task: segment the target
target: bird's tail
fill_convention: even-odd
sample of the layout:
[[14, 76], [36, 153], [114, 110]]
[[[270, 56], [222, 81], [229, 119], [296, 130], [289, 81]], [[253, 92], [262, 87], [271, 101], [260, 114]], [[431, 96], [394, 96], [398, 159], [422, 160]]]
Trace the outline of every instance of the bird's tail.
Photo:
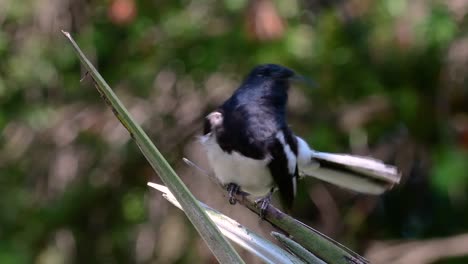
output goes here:
[[386, 190], [399, 183], [401, 176], [396, 167], [384, 164], [382, 161], [371, 158], [356, 156], [345, 154], [334, 154], [315, 151], [310, 148], [304, 140], [298, 138], [299, 152], [298, 162], [300, 174], [304, 176], [311, 176], [347, 189], [353, 190], [358, 192], [377, 195], [382, 193]]

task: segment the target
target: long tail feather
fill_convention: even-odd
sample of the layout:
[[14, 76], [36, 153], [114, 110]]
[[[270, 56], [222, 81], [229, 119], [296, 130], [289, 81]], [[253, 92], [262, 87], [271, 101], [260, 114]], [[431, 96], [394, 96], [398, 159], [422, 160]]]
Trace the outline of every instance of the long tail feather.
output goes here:
[[310, 149], [303, 139], [298, 138], [299, 148], [299, 170], [302, 176], [311, 176], [347, 189], [350, 189], [358, 192], [377, 195], [399, 183], [401, 176], [396, 167], [384, 164], [382, 161], [371, 158], [356, 156], [345, 154], [335, 154], [315, 151]]

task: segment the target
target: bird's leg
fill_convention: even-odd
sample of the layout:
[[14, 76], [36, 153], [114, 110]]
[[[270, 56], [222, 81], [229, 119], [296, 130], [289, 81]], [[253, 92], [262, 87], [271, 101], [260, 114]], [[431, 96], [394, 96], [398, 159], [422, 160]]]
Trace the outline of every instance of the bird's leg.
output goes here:
[[260, 216], [262, 219], [265, 218], [265, 217], [267, 210], [268, 207], [271, 202], [273, 191], [273, 187], [270, 192], [267, 195], [256, 200], [255, 201], [256, 206], [259, 207], [260, 211]]
[[240, 186], [234, 183], [230, 183], [227, 185], [227, 189], [229, 198], [229, 202], [231, 205], [235, 205], [236, 203], [236, 199], [235, 194], [241, 193], [240, 192]]

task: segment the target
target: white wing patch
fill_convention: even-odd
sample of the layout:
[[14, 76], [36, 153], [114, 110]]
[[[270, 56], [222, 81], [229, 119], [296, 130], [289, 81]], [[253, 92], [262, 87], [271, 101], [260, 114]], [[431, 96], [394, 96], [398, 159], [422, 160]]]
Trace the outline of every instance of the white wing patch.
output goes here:
[[288, 170], [291, 175], [293, 175], [292, 179], [293, 183], [293, 193], [296, 194], [297, 188], [297, 180], [294, 174], [296, 169], [297, 161], [297, 157], [292, 150], [289, 144], [287, 144], [285, 140], [284, 133], [281, 131], [276, 134], [276, 138], [279, 140], [283, 147], [284, 152], [286, 156], [288, 163]]
[[281, 143], [283, 147], [283, 149], [288, 161], [288, 169], [290, 173], [290, 174], [294, 174], [296, 167], [297, 162], [297, 158], [295, 154], [293, 152], [290, 146], [285, 142], [284, 133], [280, 131], [280, 132], [277, 133], [276, 137]]

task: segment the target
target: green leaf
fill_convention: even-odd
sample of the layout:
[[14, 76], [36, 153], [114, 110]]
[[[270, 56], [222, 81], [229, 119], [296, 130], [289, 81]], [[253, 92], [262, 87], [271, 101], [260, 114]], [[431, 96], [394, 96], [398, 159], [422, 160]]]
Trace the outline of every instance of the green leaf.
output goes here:
[[101, 96], [112, 109], [115, 115], [128, 131], [154, 170], [158, 173], [162, 180], [175, 196], [180, 203], [187, 216], [204, 240], [217, 259], [221, 263], [243, 263], [241, 258], [204, 211], [190, 192], [180, 179], [172, 168], [139, 125], [133, 119], [128, 111], [99, 73], [86, 57], [68, 32], [62, 31], [70, 42], [79, 58], [95, 82], [95, 85]]
[[468, 154], [460, 150], [454, 149], [447, 149], [439, 152], [436, 156], [434, 164], [433, 176], [431, 178], [433, 186], [438, 190], [442, 192], [446, 192], [457, 191], [466, 187], [468, 183], [468, 174], [466, 173], [468, 170]]

